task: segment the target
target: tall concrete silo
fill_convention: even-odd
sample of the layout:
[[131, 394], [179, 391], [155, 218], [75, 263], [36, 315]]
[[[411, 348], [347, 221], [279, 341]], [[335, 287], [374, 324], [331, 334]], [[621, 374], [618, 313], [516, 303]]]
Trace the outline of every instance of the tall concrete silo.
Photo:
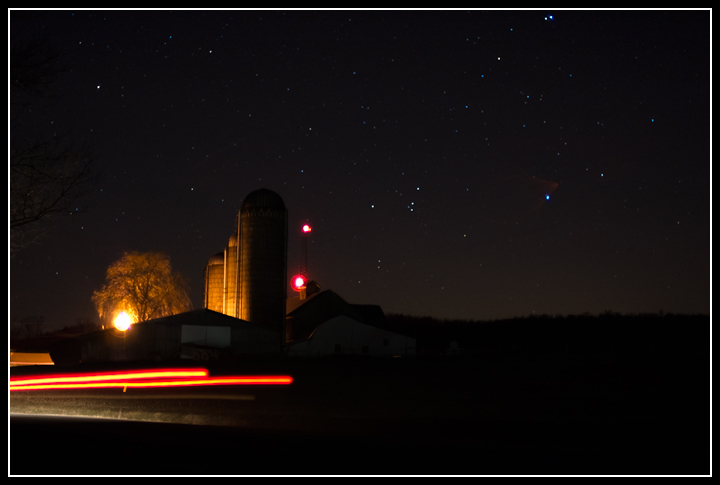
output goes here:
[[204, 307], [217, 312], [223, 312], [224, 298], [224, 253], [221, 252], [214, 255], [210, 258], [206, 266], [205, 273]]
[[227, 245], [224, 251], [224, 294], [223, 298], [224, 306], [222, 312], [227, 315], [238, 318], [239, 317], [238, 310], [238, 235], [237, 232], [231, 236]]
[[282, 198], [276, 193], [267, 189], [259, 189], [249, 194], [243, 202], [238, 223], [240, 239], [239, 252], [239, 283], [240, 307], [239, 318], [277, 330], [284, 343], [284, 334], [287, 275], [288, 213]]

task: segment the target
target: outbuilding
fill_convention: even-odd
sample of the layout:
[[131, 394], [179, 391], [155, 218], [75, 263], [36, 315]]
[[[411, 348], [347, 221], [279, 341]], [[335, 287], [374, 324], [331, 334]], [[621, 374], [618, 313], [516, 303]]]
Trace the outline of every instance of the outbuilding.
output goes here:
[[361, 355], [381, 357], [403, 357], [414, 356], [416, 343], [414, 338], [392, 332], [386, 329], [386, 319], [381, 307], [374, 305], [349, 304], [336, 293], [331, 290], [319, 291], [319, 287], [313, 281], [308, 284], [312, 291], [288, 299], [286, 307], [286, 342], [289, 356], [317, 357], [332, 355]]
[[410, 357], [415, 355], [415, 339], [359, 322], [347, 316], [341, 315], [320, 324], [308, 338], [290, 344], [288, 348], [288, 355], [300, 357], [320, 357], [334, 355], [349, 355], [383, 357]]
[[134, 324], [126, 331], [122, 332], [113, 328], [94, 332], [60, 344], [51, 349], [51, 355], [56, 362], [55, 356], [63, 363], [123, 361], [141, 361], [145, 360], [160, 361], [181, 359], [212, 360], [239, 356], [277, 354], [281, 353], [284, 343], [279, 332], [207, 309], [200, 309]]

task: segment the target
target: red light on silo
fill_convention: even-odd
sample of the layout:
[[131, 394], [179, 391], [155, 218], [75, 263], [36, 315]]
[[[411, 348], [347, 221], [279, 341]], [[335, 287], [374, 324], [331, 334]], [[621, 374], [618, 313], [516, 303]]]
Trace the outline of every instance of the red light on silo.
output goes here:
[[309, 235], [313, 230], [313, 226], [311, 225], [310, 221], [306, 219], [306, 220], [302, 221], [297, 224], [296, 229], [299, 235], [305, 237]]
[[306, 287], [306, 280], [304, 276], [302, 275], [295, 275], [291, 280], [291, 286], [294, 291], [300, 291]]

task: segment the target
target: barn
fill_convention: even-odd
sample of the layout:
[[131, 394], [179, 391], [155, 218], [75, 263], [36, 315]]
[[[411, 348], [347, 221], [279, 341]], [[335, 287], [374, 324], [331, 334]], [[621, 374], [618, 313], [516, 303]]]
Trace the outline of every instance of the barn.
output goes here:
[[320, 324], [309, 337], [293, 343], [288, 346], [288, 355], [298, 357], [321, 357], [335, 355], [348, 355], [382, 357], [407, 357], [415, 355], [415, 339], [365, 324], [344, 315], [340, 315]]
[[385, 328], [385, 316], [380, 306], [351, 304], [331, 290], [320, 291], [319, 285], [308, 285], [316, 290], [286, 300], [286, 315], [284, 336], [270, 328], [204, 308], [134, 324], [125, 332], [112, 328], [91, 333], [58, 343], [50, 349], [50, 356], [56, 364], [72, 364], [82, 362], [152, 361], [160, 362], [187, 359], [202, 361], [234, 359], [238, 357], [287, 354], [292, 357], [319, 357], [331, 355], [348, 355], [382, 357], [409, 357], [415, 355], [416, 342], [414, 338], [392, 332]]
[[367, 305], [349, 304], [336, 293], [331, 290], [320, 291], [316, 285], [317, 292], [308, 295], [302, 294], [287, 300], [286, 311], [286, 336], [288, 357], [320, 357], [334, 355], [348, 355], [382, 357], [407, 357], [415, 355], [416, 340], [413, 338], [385, 330], [385, 315], [378, 305]]
[[179, 359], [210, 360], [256, 355], [279, 354], [282, 350], [281, 335], [274, 330], [207, 309], [200, 309], [134, 324], [125, 332], [112, 328], [91, 333], [55, 346], [50, 353], [56, 363], [70, 364], [80, 362], [140, 361], [167, 361]]

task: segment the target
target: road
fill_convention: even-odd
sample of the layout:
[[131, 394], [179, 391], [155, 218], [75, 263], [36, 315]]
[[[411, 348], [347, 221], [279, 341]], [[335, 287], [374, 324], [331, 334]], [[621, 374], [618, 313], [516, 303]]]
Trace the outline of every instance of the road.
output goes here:
[[[657, 381], [649, 375], [641, 386], [620, 380], [606, 366], [586, 365], [578, 380], [576, 364], [571, 372], [565, 365], [462, 363], [334, 363], [330, 366], [316, 364], [273, 369], [249, 369], [293, 374], [294, 382], [289, 386], [192, 388], [179, 390], [128, 389], [112, 391], [48, 391], [10, 395], [10, 474], [311, 475], [607, 475], [700, 475], [710, 473], [709, 406], [704, 388], [692, 393], [694, 383], [669, 381], [664, 373], [668, 389], [654, 391]], [[635, 375], [624, 364], [617, 375]], [[66, 417], [47, 417], [40, 414], [62, 414]]]

